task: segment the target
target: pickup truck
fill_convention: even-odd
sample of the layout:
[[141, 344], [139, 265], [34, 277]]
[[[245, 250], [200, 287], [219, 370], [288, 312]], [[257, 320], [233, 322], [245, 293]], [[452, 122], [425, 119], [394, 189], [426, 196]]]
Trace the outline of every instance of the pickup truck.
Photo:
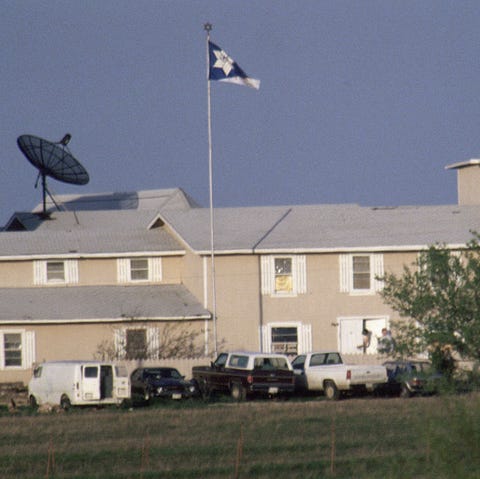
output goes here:
[[196, 383], [203, 398], [208, 400], [214, 393], [229, 394], [235, 401], [244, 401], [247, 397], [260, 395], [271, 397], [281, 395], [288, 395], [294, 392], [295, 386], [295, 376], [291, 365], [287, 357], [281, 354], [238, 352], [221, 353], [210, 366], [196, 366], [192, 368], [192, 378]]
[[342, 394], [349, 392], [362, 391], [372, 391], [384, 385], [388, 381], [386, 367], [378, 365], [345, 365], [339, 352], [327, 351], [322, 351], [299, 355], [291, 362], [296, 376], [296, 386], [299, 391], [314, 391], [323, 392], [328, 400], [336, 400], [340, 398]]

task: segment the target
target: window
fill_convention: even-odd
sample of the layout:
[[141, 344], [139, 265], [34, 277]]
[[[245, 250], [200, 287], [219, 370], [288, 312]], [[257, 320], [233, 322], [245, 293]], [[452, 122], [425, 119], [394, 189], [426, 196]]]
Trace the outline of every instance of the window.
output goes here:
[[98, 376], [98, 367], [94, 366], [86, 366], [84, 370], [84, 377], [87, 378], [97, 378]]
[[117, 270], [118, 282], [123, 283], [140, 282], [144, 282], [148, 281], [153, 282], [160, 282], [162, 279], [162, 265], [160, 256], [153, 258], [119, 258], [117, 261]]
[[131, 281], [147, 281], [149, 278], [149, 274], [148, 259], [131, 259], [130, 262], [130, 277]]
[[29, 369], [35, 360], [35, 339], [34, 332], [21, 330], [0, 330], [0, 370], [5, 369], [14, 368]]
[[306, 293], [306, 257], [303, 255], [296, 255], [292, 256], [261, 256], [261, 263], [262, 287], [262, 294], [280, 297], [288, 297]]
[[292, 257], [288, 258], [274, 258], [274, 264], [275, 286], [274, 292], [277, 294], [280, 293], [286, 293], [291, 294], [293, 291], [293, 285], [292, 262]]
[[273, 327], [271, 330], [272, 340], [272, 349], [271, 347], [272, 352], [282, 353], [289, 354], [298, 354], [298, 327]]
[[77, 260], [51, 260], [43, 261], [34, 261], [34, 285], [59, 284], [73, 284], [78, 283], [78, 264]]
[[126, 359], [134, 360], [139, 359], [147, 359], [148, 355], [147, 350], [147, 344], [146, 329], [130, 329], [126, 331]]
[[376, 278], [383, 276], [384, 272], [383, 259], [383, 254], [343, 254], [339, 256], [340, 270], [340, 291], [352, 294], [373, 294], [378, 291], [383, 287], [383, 283]]
[[155, 327], [137, 327], [135, 328], [128, 328], [118, 329], [114, 331], [115, 352], [118, 359], [126, 359], [130, 360], [139, 359], [158, 359], [159, 353], [159, 330]]
[[249, 356], [233, 355], [230, 358], [229, 363], [228, 365], [233, 368], [246, 368], [248, 365]]
[[48, 261], [46, 265], [47, 269], [47, 282], [65, 282], [65, 276], [64, 265], [63, 261]]
[[294, 323], [271, 323], [261, 328], [261, 336], [262, 352], [279, 353], [291, 355], [295, 355], [305, 353], [311, 351], [312, 347], [311, 332], [311, 325], [296, 322]]
[[371, 277], [370, 268], [370, 256], [352, 256], [353, 288], [355, 290], [370, 290], [370, 281]]
[[21, 334], [17, 333], [4, 333], [4, 363], [5, 367], [20, 366], [22, 365], [22, 345]]

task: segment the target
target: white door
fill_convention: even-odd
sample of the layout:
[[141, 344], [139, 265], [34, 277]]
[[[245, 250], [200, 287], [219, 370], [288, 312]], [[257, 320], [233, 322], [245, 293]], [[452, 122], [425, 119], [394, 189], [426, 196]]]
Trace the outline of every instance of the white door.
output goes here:
[[370, 318], [343, 318], [339, 319], [339, 349], [342, 354], [363, 354], [363, 339], [362, 331], [366, 328], [370, 333], [370, 343], [365, 352], [368, 354], [377, 354], [377, 338], [381, 336], [382, 327], [383, 328], [387, 326], [387, 318]]
[[100, 400], [100, 369], [98, 365], [83, 365], [82, 368], [82, 400]]
[[362, 345], [363, 338], [362, 337], [362, 325], [363, 327], [362, 319], [354, 318], [356, 319], [350, 319], [344, 318], [339, 321], [339, 349], [342, 354], [359, 354], [363, 352], [360, 346]]

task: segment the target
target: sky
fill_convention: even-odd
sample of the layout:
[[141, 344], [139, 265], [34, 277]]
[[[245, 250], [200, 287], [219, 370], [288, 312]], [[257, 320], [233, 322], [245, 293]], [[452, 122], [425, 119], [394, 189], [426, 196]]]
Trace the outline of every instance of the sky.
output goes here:
[[204, 207], [209, 205], [206, 54], [205, 22], [212, 23], [211, 40], [224, 49], [249, 76], [262, 80], [260, 90], [211, 81], [213, 195], [215, 207], [347, 203], [377, 206], [456, 204], [456, 172], [444, 166], [480, 156], [480, 1], [411, 0], [223, 0], [0, 0], [0, 224], [4, 224], [14, 211], [28, 211], [41, 201], [41, 189], [35, 189], [37, 172], [16, 146], [17, 136], [30, 134], [58, 142], [67, 132], [73, 135], [68, 147], [91, 176], [86, 186], [67, 185], [50, 178], [47, 183], [52, 194], [117, 192], [180, 187]]

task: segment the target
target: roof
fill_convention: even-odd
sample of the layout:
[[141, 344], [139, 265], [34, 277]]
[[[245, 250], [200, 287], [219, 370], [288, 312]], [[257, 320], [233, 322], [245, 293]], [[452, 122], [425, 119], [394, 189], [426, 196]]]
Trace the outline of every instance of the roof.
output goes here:
[[445, 169], [458, 169], [465, 168], [471, 166], [476, 166], [480, 165], [480, 159], [469, 159], [471, 160], [460, 162], [459, 162], [449, 165], [446, 166]]
[[[459, 247], [471, 240], [471, 231], [480, 231], [480, 208], [474, 205], [409, 206], [389, 207], [364, 207], [354, 204], [322, 204], [227, 208], [214, 208], [214, 247], [216, 254], [248, 254], [371, 251], [418, 250], [439, 243]], [[52, 211], [47, 219], [38, 213], [16, 213], [9, 222], [9, 231], [0, 234], [0, 258], [13, 258], [94, 255], [100, 256], [154, 254], [163, 255], [184, 254], [186, 247], [198, 254], [210, 254], [210, 212], [208, 208], [201, 208], [180, 189], [142, 191], [135, 193], [115, 193], [58, 197], [69, 200], [70, 205], [81, 205], [74, 211]]]
[[73, 256], [84, 255], [102, 255], [143, 253], [180, 254], [184, 253], [184, 247], [162, 226], [148, 228], [156, 212], [146, 211], [119, 210], [121, 211], [107, 211], [55, 212], [47, 219], [40, 220], [33, 215], [24, 214], [24, 222], [29, 224], [29, 229], [25, 231], [5, 231], [0, 233], [0, 257], [48, 256], [61, 255]]
[[208, 319], [212, 316], [183, 285], [154, 285], [150, 286], [94, 286], [23, 288], [0, 288], [0, 324], [53, 323], [63, 323], [148, 320], [157, 320]]
[[[220, 254], [236, 253], [313, 252], [376, 250], [418, 250], [437, 243], [444, 243], [448, 245], [463, 245], [471, 239], [471, 230], [480, 230], [480, 207], [473, 205], [418, 206], [390, 207], [363, 207], [353, 204], [340, 205], [312, 205], [265, 207], [225, 208], [215, 209], [215, 253]], [[206, 254], [210, 250], [208, 209], [162, 212], [162, 217], [195, 252]]]
[[[112, 192], [93, 194], [83, 194], [55, 195], [55, 203], [60, 206], [60, 210], [67, 211], [88, 211], [111, 210], [151, 210], [168, 209], [172, 208], [177, 209], [187, 209], [200, 206], [195, 201], [180, 188], [171, 188], [169, 189], [145, 190], [126, 192]], [[47, 197], [47, 212], [57, 211], [57, 207], [49, 197]], [[43, 212], [43, 202], [34, 207], [34, 212]]]

